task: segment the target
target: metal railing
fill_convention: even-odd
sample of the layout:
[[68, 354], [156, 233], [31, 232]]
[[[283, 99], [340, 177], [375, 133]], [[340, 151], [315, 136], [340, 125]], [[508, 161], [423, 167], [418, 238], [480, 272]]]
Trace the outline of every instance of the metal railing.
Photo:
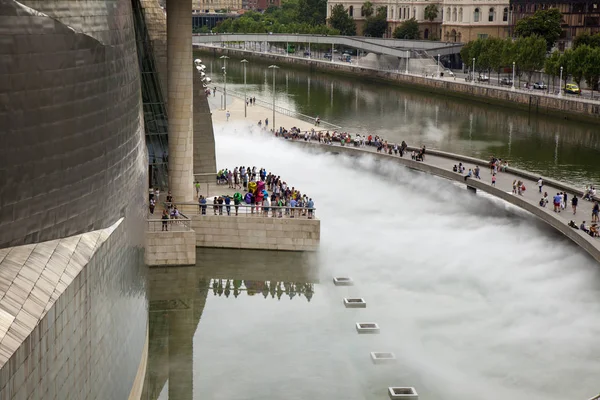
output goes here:
[[191, 230], [191, 221], [189, 218], [182, 217], [174, 219], [147, 219], [147, 232], [152, 232], [171, 231], [176, 232], [187, 231]]
[[598, 396], [593, 397], [590, 399], [588, 400], [600, 400], [600, 394], [596, 395]]
[[229, 205], [208, 203], [204, 205], [192, 202], [184, 202], [176, 204], [179, 211], [189, 215], [198, 215], [232, 217], [240, 216], [244, 217], [267, 218], [289, 218], [312, 219], [316, 219], [316, 208], [281, 206], [269, 206], [242, 204], [236, 205], [232, 203]]
[[[275, 105], [275, 110], [277, 113], [301, 120], [305, 122], [313, 124], [317, 128], [328, 130], [338, 130], [342, 129], [341, 127], [331, 123], [321, 120], [320, 119], [319, 125], [316, 125], [316, 118], [291, 110]], [[257, 104], [265, 108], [272, 110], [273, 106], [272, 102], [259, 99], [256, 99]], [[237, 92], [227, 88], [227, 94], [228, 94], [241, 99], [245, 101], [247, 97], [242, 93]], [[220, 92], [223, 92], [223, 86], [216, 86]]]

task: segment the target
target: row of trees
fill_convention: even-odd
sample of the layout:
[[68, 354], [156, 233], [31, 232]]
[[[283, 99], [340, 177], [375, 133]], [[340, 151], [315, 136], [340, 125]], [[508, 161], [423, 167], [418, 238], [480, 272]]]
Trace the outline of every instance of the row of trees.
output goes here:
[[479, 72], [498, 72], [498, 78], [503, 69], [511, 69], [514, 61], [518, 77], [526, 73], [529, 83], [534, 72], [543, 71], [554, 79], [560, 76], [562, 71], [563, 84], [566, 84], [569, 78], [579, 85], [585, 79], [588, 86], [593, 90], [597, 89], [600, 78], [600, 46], [591, 46], [583, 43], [572, 49], [568, 49], [563, 53], [556, 51], [547, 57], [547, 40], [535, 34], [527, 37], [520, 37], [515, 40], [494, 38], [478, 39], [467, 44], [461, 49], [461, 56], [464, 62], [470, 66], [473, 59], [475, 59], [475, 70]]
[[335, 35], [340, 34], [340, 30], [326, 26], [326, 14], [327, 0], [283, 0], [280, 7], [270, 7], [263, 13], [250, 11], [235, 19], [228, 19], [223, 21], [215, 27], [214, 32], [251, 33], [265, 33], [269, 32], [278, 33], [290, 33], [323, 34]]

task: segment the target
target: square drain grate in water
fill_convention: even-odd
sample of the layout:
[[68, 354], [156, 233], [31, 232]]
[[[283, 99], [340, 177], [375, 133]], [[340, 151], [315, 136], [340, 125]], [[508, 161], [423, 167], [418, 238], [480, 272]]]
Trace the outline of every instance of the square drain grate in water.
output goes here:
[[336, 286], [353, 286], [353, 280], [349, 277], [335, 277], [334, 276], [333, 281]]
[[396, 362], [396, 358], [394, 354], [389, 352], [371, 352], [370, 354], [372, 360], [374, 364], [387, 364], [394, 363]]
[[343, 301], [346, 308], [366, 308], [366, 303], [364, 299], [362, 298], [344, 298]]
[[378, 323], [366, 322], [364, 323], [356, 323], [356, 329], [359, 334], [376, 334], [380, 333], [380, 329]]
[[388, 391], [390, 399], [395, 400], [418, 400], [418, 395], [416, 391], [413, 387], [388, 387]]

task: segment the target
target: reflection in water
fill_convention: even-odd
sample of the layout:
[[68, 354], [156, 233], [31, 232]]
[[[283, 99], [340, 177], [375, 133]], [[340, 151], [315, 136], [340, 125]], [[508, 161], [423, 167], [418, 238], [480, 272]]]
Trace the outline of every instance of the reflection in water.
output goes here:
[[[233, 303], [235, 313], [235, 305], [254, 297], [275, 298], [304, 299], [310, 302], [315, 292], [314, 284], [318, 282], [315, 254], [309, 253], [197, 248], [197, 266], [191, 267], [150, 268], [149, 273], [149, 355], [145, 386], [142, 399], [149, 400], [165, 399], [174, 400], [187, 400], [212, 397], [194, 396], [194, 376], [200, 373], [194, 361], [194, 339], [207, 303], [211, 302], [208, 294], [212, 292], [214, 296], [228, 298], [232, 295], [239, 300]], [[244, 292], [248, 295], [239, 297]]]
[[[540, 116], [477, 101], [466, 101], [446, 96], [420, 92], [392, 85], [373, 82], [367, 80], [295, 69], [285, 64], [277, 73], [277, 104], [313, 116], [319, 115], [323, 120], [342, 126], [350, 132], [378, 134], [392, 141], [406, 140], [408, 144], [422, 145], [487, 159], [491, 154], [507, 160], [513, 165], [559, 179], [583, 185], [592, 182], [600, 183], [600, 164], [597, 159], [600, 148], [600, 135], [596, 124], [586, 124], [545, 115]], [[267, 65], [254, 61], [248, 65], [248, 90], [258, 98], [272, 99], [272, 83], [263, 83], [262, 78]], [[228, 87], [240, 91], [243, 83], [243, 74], [241, 64], [232, 62], [228, 72]], [[203, 54], [201, 58], [218, 71], [220, 63], [213, 63], [213, 56]], [[560, 135], [559, 158], [555, 161], [555, 134]], [[222, 79], [219, 73], [211, 73], [217, 79]]]
[[253, 296], [259, 293], [266, 299], [270, 294], [272, 299], [276, 296], [279, 301], [284, 294], [292, 299], [297, 295], [300, 297], [304, 296], [309, 303], [314, 294], [314, 284], [310, 283], [281, 282], [267, 281], [259, 281], [232, 279], [211, 279], [210, 286], [214, 295], [229, 297], [231, 293], [236, 299], [243, 291], [249, 296]]

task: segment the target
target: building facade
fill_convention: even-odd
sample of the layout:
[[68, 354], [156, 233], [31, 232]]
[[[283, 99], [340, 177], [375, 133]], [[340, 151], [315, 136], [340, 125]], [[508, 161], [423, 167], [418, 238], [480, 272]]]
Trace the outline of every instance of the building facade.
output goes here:
[[[507, 37], [509, 33], [510, 16], [508, 0], [451, 0], [429, 1], [425, 0], [407, 1], [380, 1], [376, 0], [372, 2], [375, 10], [379, 7], [387, 7], [388, 32], [386, 36], [391, 37], [394, 29], [405, 21], [414, 18], [419, 24], [420, 38], [428, 40], [440, 40], [450, 42], [466, 42], [482, 37]], [[362, 27], [364, 23], [365, 17], [361, 11], [364, 1], [338, 0], [329, 0], [328, 5], [328, 19], [334, 5], [341, 4], [356, 21], [358, 34], [362, 34]], [[425, 17], [425, 9], [429, 6], [437, 6], [437, 16], [432, 20]]]
[[600, 32], [600, 0], [576, 0], [556, 2], [521, 0], [510, 0], [511, 14], [511, 26], [514, 27], [518, 21], [524, 18], [532, 16], [536, 11], [551, 8], [558, 8], [562, 15], [562, 25], [563, 33], [557, 44], [560, 50], [563, 50], [571, 44], [573, 39], [578, 35], [584, 32], [591, 33], [591, 34]]
[[147, 324], [146, 269], [143, 262], [148, 166], [132, 0], [0, 0], [0, 212], [0, 309], [0, 399], [128, 399], [147, 348]]
[[443, 33], [442, 40], [448, 42], [468, 42], [480, 38], [495, 37], [504, 38], [509, 36], [510, 8], [508, 1], [504, 0], [450, 0], [442, 2], [443, 11], [442, 16], [443, 19], [442, 26]]

